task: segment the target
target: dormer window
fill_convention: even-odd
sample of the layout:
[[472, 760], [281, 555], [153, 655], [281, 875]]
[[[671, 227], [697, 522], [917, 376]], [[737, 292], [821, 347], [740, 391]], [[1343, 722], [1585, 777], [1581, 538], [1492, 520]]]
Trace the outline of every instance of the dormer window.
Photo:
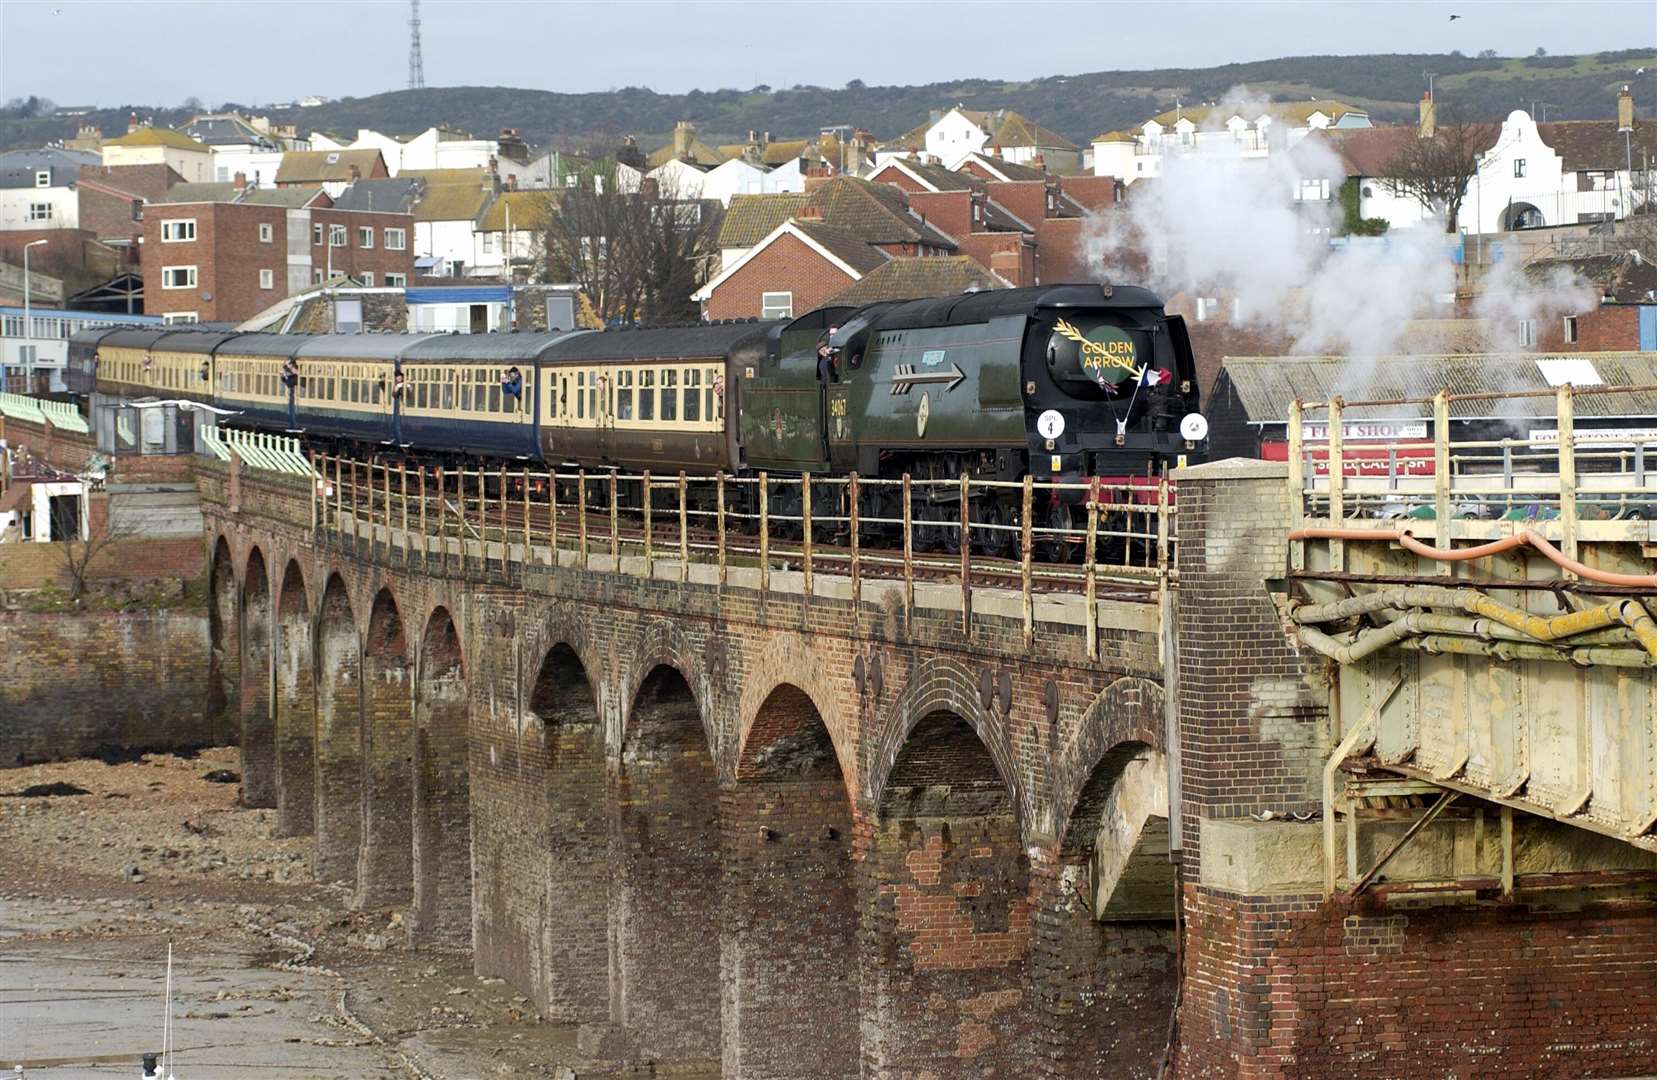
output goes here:
[[50, 170], [38, 170], [35, 174], [35, 187], [40, 188], [51, 187], [51, 174]]

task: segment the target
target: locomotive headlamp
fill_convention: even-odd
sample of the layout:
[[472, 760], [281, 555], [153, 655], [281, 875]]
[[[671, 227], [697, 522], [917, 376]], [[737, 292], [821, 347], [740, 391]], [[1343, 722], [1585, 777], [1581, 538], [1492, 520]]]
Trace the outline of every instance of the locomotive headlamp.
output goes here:
[[1190, 394], [1192, 387], [1191, 381], [1187, 379], [1188, 380], [1182, 380], [1180, 386], [1180, 392], [1183, 394]]
[[1126, 442], [1125, 434], [1119, 431], [1114, 435], [1114, 445], [1118, 447], [1124, 447]]
[[1032, 397], [1036, 392], [1036, 383], [1032, 380], [1025, 383], [1025, 394]]
[[1054, 451], [1056, 443], [1054, 439], [1047, 439], [1045, 442], [1045, 449], [1049, 451]]
[[1111, 284], [1106, 283], [1101, 285], [1101, 294], [1104, 299], [1110, 299], [1113, 294], [1113, 288]]

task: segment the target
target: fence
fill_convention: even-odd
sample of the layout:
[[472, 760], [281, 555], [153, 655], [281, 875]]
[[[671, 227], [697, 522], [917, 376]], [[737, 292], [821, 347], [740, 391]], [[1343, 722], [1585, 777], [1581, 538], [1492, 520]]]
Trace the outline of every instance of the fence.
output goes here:
[[[1342, 541], [1358, 538], [1409, 537], [1406, 546], [1422, 547], [1418, 539], [1430, 533], [1439, 558], [1446, 560], [1455, 540], [1524, 541], [1545, 551], [1549, 545], [1574, 562], [1580, 541], [1652, 541], [1649, 521], [1657, 519], [1657, 496], [1652, 471], [1657, 465], [1657, 424], [1649, 428], [1578, 428], [1578, 403], [1591, 398], [1595, 416], [1617, 417], [1636, 407], [1616, 405], [1630, 395], [1657, 392], [1653, 385], [1577, 389], [1565, 384], [1555, 390], [1453, 395], [1442, 391], [1433, 398], [1292, 404], [1288, 423], [1290, 504], [1296, 538], [1329, 538], [1334, 569], [1342, 569]], [[1343, 431], [1347, 409], [1383, 410], [1394, 416], [1431, 406], [1431, 435], [1350, 447]], [[1479, 416], [1487, 426], [1533, 424], [1526, 437], [1456, 438], [1451, 411], [1458, 402], [1489, 412], [1493, 403], [1552, 398], [1554, 415]], [[1319, 415], [1327, 416], [1327, 439], [1307, 439], [1303, 424]], [[1303, 550], [1295, 545], [1296, 569], [1303, 568]]]
[[222, 461], [230, 461], [232, 452], [248, 467], [291, 475], [313, 477], [317, 475], [299, 440], [291, 437], [203, 426], [200, 430], [203, 445], [210, 454]]
[[1080, 598], [1091, 656], [1096, 656], [1099, 599], [1164, 600], [1173, 578], [1173, 491], [1165, 479], [1151, 477], [1127, 487], [950, 478], [889, 478], [670, 474], [509, 469], [426, 469], [326, 456], [314, 459], [319, 478], [312, 489], [312, 525], [317, 531], [371, 544], [391, 558], [470, 573], [493, 566], [592, 565], [594, 555], [613, 571], [631, 557], [644, 577], [658, 577], [662, 565], [684, 582], [698, 565], [712, 568], [711, 579], [724, 587], [733, 564], [757, 568], [759, 590], [771, 591], [776, 569], [798, 570], [806, 598], [823, 572], [843, 573], [855, 598], [868, 578], [901, 579], [904, 606], [914, 607], [916, 582], [951, 584], [961, 592], [963, 625], [970, 623], [974, 589], [1017, 589], [1028, 640], [1037, 599]]
[[40, 424], [49, 423], [56, 428], [85, 435], [89, 430], [87, 423], [71, 403], [39, 399], [18, 394], [0, 392], [0, 414], [8, 418]]

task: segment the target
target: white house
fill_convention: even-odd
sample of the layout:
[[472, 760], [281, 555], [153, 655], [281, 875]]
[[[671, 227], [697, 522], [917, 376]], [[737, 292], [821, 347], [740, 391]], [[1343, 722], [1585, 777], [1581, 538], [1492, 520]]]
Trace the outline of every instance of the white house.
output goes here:
[[978, 111], [957, 106], [946, 111], [934, 111], [928, 122], [876, 150], [875, 169], [896, 157], [925, 156], [953, 170], [970, 154], [986, 154], [1017, 164], [1037, 164], [1049, 173], [1062, 174], [1076, 171], [1081, 165], [1082, 150], [1068, 139], [1010, 110]]
[[708, 172], [698, 166], [679, 159], [673, 159], [648, 171], [644, 176], [655, 181], [663, 196], [675, 199], [699, 199], [704, 197], [703, 191]]
[[805, 177], [802, 157], [795, 157], [777, 168], [769, 169], [739, 158], [734, 158], [705, 173], [702, 178], [701, 197], [705, 199], [717, 199], [727, 207], [735, 195], [804, 192]]
[[17, 479], [0, 497], [0, 544], [33, 542], [46, 543], [55, 541], [84, 539], [88, 534], [86, 482], [76, 477], [54, 473], [50, 478]]
[[406, 170], [466, 169], [486, 168], [499, 156], [500, 144], [494, 139], [478, 139], [445, 127], [432, 127], [417, 135], [402, 137], [389, 135], [368, 129], [359, 129], [354, 140], [346, 142], [320, 132], [312, 135], [313, 149], [341, 150], [374, 149], [380, 152], [392, 177]]
[[[496, 195], [484, 169], [429, 175], [444, 178], [445, 182], [429, 181], [421, 198], [413, 210], [417, 276], [478, 276], [484, 272], [474, 264], [481, 254], [478, 230]], [[500, 263], [497, 258], [491, 261], [497, 271]]]
[[292, 125], [273, 125], [264, 117], [250, 118], [234, 113], [198, 114], [179, 128], [181, 132], [208, 147], [212, 154], [215, 182], [230, 182], [240, 173], [258, 187], [273, 186], [285, 150], [309, 150], [309, 140], [300, 137]]
[[98, 165], [99, 155], [78, 151], [55, 149], [27, 149], [0, 153], [0, 230], [74, 229], [79, 227], [79, 197], [77, 187], [81, 165]]
[[1126, 183], [1161, 175], [1166, 155], [1224, 148], [1226, 160], [1260, 158], [1289, 149], [1313, 131], [1369, 128], [1371, 120], [1365, 111], [1335, 100], [1305, 102], [1179, 106], [1145, 121], [1138, 129], [1108, 132], [1092, 140], [1092, 168], [1094, 175], [1115, 177]]
[[[1522, 109], [1511, 112], [1479, 160], [1477, 173], [1467, 186], [1458, 221], [1461, 232], [1485, 233], [1620, 220], [1646, 205], [1643, 173], [1628, 166], [1657, 154], [1657, 124], [1637, 122], [1631, 96], [1625, 87], [1618, 101], [1617, 121], [1564, 121], [1539, 125]], [[1415, 225], [1434, 216], [1413, 197], [1398, 192], [1386, 181], [1390, 165], [1405, 144], [1436, 130], [1436, 110], [1430, 99], [1423, 101], [1418, 128], [1380, 128], [1343, 135], [1336, 144], [1349, 175], [1359, 179], [1361, 215], [1386, 219], [1395, 229]]]

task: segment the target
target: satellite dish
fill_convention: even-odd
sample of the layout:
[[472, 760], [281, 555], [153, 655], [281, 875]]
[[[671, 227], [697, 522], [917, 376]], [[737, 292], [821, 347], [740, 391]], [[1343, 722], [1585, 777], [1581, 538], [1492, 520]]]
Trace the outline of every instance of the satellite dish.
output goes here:
[[1201, 441], [1208, 435], [1209, 425], [1205, 417], [1199, 413], [1186, 414], [1180, 424], [1180, 433], [1185, 440], [1193, 442]]

